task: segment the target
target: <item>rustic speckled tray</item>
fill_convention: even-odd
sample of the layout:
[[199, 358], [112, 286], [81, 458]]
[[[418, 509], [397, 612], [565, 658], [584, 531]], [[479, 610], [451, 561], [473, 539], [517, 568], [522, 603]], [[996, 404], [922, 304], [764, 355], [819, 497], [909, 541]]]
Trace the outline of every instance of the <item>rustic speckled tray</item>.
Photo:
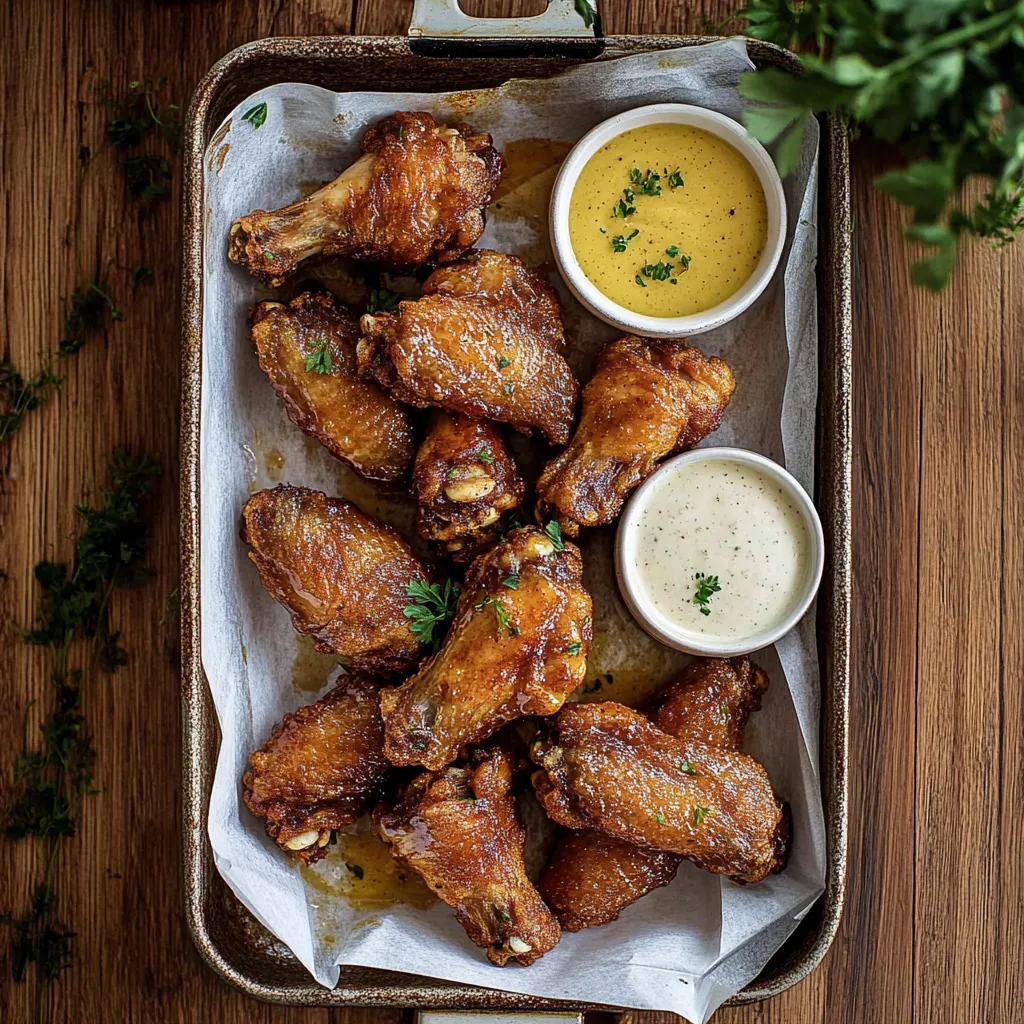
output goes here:
[[[710, 37], [615, 36], [599, 39], [408, 40], [398, 37], [269, 38], [238, 48], [215, 65], [198, 86], [186, 119], [186, 173], [184, 249], [181, 460], [183, 819], [186, 913], [196, 945], [210, 966], [225, 979], [256, 998], [289, 1004], [514, 1009], [600, 1009], [414, 976], [354, 967], [342, 968], [340, 982], [332, 992], [319, 986], [288, 951], [239, 904], [217, 873], [205, 828], [219, 735], [200, 656], [200, 414], [203, 305], [203, 156], [213, 132], [234, 106], [255, 91], [280, 82], [302, 81], [334, 90], [446, 91], [494, 86], [512, 77], [545, 77], [585, 61], [712, 42]], [[819, 964], [835, 935], [844, 900], [846, 861], [850, 599], [851, 453], [851, 298], [849, 165], [847, 135], [838, 119], [823, 117], [819, 193], [819, 401], [817, 427], [815, 498], [824, 526], [828, 560], [816, 610], [822, 682], [821, 773], [827, 832], [827, 877], [824, 895], [756, 980], [729, 1002], [735, 1004], [768, 998], [797, 983]], [[751, 41], [748, 50], [757, 64], [796, 68], [792, 56], [774, 46]]]

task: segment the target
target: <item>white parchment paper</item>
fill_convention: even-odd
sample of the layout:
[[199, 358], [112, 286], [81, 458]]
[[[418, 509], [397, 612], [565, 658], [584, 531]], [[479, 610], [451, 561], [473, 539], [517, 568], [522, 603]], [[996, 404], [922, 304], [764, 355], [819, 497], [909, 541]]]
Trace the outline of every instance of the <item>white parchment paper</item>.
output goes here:
[[[293, 427], [259, 368], [247, 338], [246, 309], [264, 295], [256, 281], [225, 257], [229, 223], [252, 208], [276, 209], [334, 176], [353, 159], [366, 124], [400, 109], [431, 111], [440, 119], [463, 119], [492, 134], [499, 149], [529, 138], [571, 144], [600, 121], [633, 106], [668, 101], [695, 103], [738, 118], [743, 106], [735, 83], [751, 66], [741, 39], [702, 47], [664, 51], [585, 66], [546, 81], [516, 81], [474, 94], [339, 93], [297, 84], [278, 85], [245, 99], [214, 139], [207, 154], [201, 466], [202, 496], [202, 656], [223, 734], [210, 808], [209, 833], [219, 871], [238, 897], [326, 987], [337, 984], [340, 965], [359, 964], [547, 997], [673, 1011], [699, 1023], [756, 975], [824, 889], [825, 843], [818, 771], [819, 683], [812, 616], [775, 646], [756, 655], [773, 681], [763, 708], [751, 721], [745, 747], [765, 764], [778, 793], [793, 806], [793, 850], [786, 872], [745, 888], [684, 863], [675, 882], [627, 909], [617, 922], [572, 935], [530, 968], [495, 968], [467, 938], [443, 903], [424, 910], [400, 903], [384, 911], [355, 910], [344, 898], [324, 895], [277, 849], [241, 802], [240, 781], [248, 754], [260, 746], [282, 716], [319, 695], [295, 686], [296, 640], [286, 612], [264, 593], [238, 534], [239, 513], [252, 488], [283, 480], [342, 494], [407, 530], [414, 512], [410, 500], [376, 493]], [[694, 342], [729, 361], [739, 385], [723, 425], [708, 443], [748, 446], [785, 464], [811, 490], [818, 353], [815, 303], [817, 126], [811, 121], [799, 169], [785, 181], [788, 210], [787, 244], [782, 263], [766, 293], [740, 319]], [[615, 700], [633, 658], [668, 680], [679, 657], [661, 649], [632, 623], [615, 595], [610, 552], [612, 531], [597, 531], [584, 538], [586, 580], [595, 597], [595, 640], [590, 677], [617, 674], [600, 696]], [[543, 209], [530, 209], [530, 189], [542, 197], [550, 166], [493, 212], [481, 244], [518, 253], [541, 263], [546, 247]], [[551, 271], [561, 295], [572, 365], [585, 382], [597, 349], [616, 334], [577, 306]], [[266, 123], [257, 131], [240, 115], [259, 101], [268, 104]]]

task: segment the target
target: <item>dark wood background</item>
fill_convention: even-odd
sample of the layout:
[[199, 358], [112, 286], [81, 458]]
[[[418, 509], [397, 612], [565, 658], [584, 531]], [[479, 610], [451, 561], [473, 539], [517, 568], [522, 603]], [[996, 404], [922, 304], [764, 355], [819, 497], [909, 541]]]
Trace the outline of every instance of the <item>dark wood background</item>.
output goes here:
[[[914, 291], [907, 283], [900, 214], [870, 184], [885, 155], [863, 141], [854, 147], [855, 267], [855, 573], [849, 893], [843, 925], [827, 961], [811, 978], [775, 1001], [719, 1014], [722, 1024], [764, 1022], [1007, 1022], [1024, 1020], [1024, 705], [1024, 245], [1000, 255], [979, 246], [967, 250], [953, 284], [940, 300]], [[147, 220], [125, 206], [120, 178], [100, 171], [86, 180], [81, 237], [85, 264], [107, 265], [127, 317], [67, 363], [63, 395], [35, 414], [0, 457], [0, 619], [27, 622], [34, 607], [31, 565], [42, 556], [66, 557], [75, 526], [72, 505], [101, 478], [109, 451], [120, 442], [159, 453], [165, 468], [154, 524], [156, 582], [113, 608], [133, 660], [117, 677], [97, 677], [84, 697], [99, 754], [98, 793], [87, 805], [80, 834], [62, 855], [60, 913], [77, 931], [74, 965], [53, 990], [46, 1016], [58, 1021], [393, 1022], [397, 1012], [286, 1010], [255, 1003], [224, 986], [201, 964], [185, 927], [179, 849], [179, 680], [165, 649], [174, 633], [158, 621], [178, 575], [177, 512], [179, 172], [172, 201]], [[103, 114], [94, 103], [95, 84], [108, 78], [119, 92], [134, 77], [167, 75], [167, 95], [184, 105], [197, 80], [218, 57], [245, 41], [273, 34], [405, 34], [412, 3], [383, 0], [122, 0], [4, 0], [0, 5], [0, 178], [3, 184], [0, 354], [29, 367], [61, 337], [61, 297], [74, 287], [74, 259], [69, 247], [79, 145], [102, 137]], [[47, 691], [46, 660], [5, 633], [0, 641], [0, 746], [4, 775], [19, 744], [24, 707]], [[602, 0], [607, 33], [704, 31], [728, 14], [733, 0]], [[26, 906], [36, 857], [31, 845], [0, 842], [0, 905]], [[7, 961], [0, 964], [0, 1020], [28, 1019], [31, 989], [11, 983]], [[544, 0], [471, 0], [470, 13], [535, 14]], [[139, 259], [155, 269], [155, 281], [130, 296], [125, 269]], [[636, 1014], [650, 1024], [662, 1015]]]

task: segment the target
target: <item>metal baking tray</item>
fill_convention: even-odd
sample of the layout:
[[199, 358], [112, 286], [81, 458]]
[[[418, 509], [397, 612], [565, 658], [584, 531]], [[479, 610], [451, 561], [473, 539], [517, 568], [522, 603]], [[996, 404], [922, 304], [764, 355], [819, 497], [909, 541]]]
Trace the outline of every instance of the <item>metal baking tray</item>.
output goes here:
[[[342, 968], [340, 983], [332, 992], [318, 985], [295, 958], [235, 898], [216, 871], [205, 825], [219, 741], [218, 724], [201, 663], [199, 554], [201, 541], [199, 460], [203, 303], [204, 151], [223, 118], [250, 93], [279, 82], [300, 81], [338, 91], [397, 90], [445, 91], [495, 86], [512, 77], [547, 77], [583, 62], [716, 41], [714, 37], [646, 36], [601, 36], [599, 23], [584, 33], [569, 17], [572, 0], [554, 0], [546, 15], [517, 22], [465, 18], [452, 0], [418, 0], [409, 37], [272, 38], [247, 44], [218, 61], [199, 85], [187, 114], [184, 236], [181, 458], [183, 825], [186, 913], [194, 941], [204, 959], [221, 977], [255, 998], [287, 1004], [519, 1010], [577, 1010], [614, 1008], [562, 1002], [409, 975], [355, 967]], [[770, 998], [802, 980], [820, 963], [835, 936], [844, 900], [847, 840], [849, 644], [851, 577], [851, 288], [848, 138], [839, 119], [824, 117], [819, 182], [819, 394], [817, 416], [815, 500], [825, 528], [827, 563], [816, 611], [822, 684], [821, 775], [827, 834], [826, 892], [755, 981], [729, 1001], [732, 1005]], [[791, 54], [772, 45], [749, 41], [749, 54], [757, 64], [799, 70]]]

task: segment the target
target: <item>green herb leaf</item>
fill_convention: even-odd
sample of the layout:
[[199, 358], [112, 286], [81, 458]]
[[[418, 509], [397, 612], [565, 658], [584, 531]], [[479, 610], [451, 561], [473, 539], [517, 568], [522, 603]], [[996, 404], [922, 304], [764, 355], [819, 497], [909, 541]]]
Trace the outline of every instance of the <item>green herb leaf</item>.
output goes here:
[[628, 243], [634, 237], [639, 234], [639, 229], [634, 229], [632, 233], [628, 236], [618, 235], [613, 236], [611, 240], [614, 252], [622, 252], [626, 251]]
[[639, 274], [635, 274], [635, 281], [640, 287], [647, 288], [646, 283], [642, 279]]
[[501, 369], [507, 368], [511, 364], [511, 360], [507, 357], [501, 354], [498, 359], [498, 367]]
[[684, 181], [678, 168], [667, 176], [667, 182], [671, 189], [684, 186]]
[[553, 520], [547, 523], [543, 531], [551, 541], [556, 551], [560, 551], [564, 550], [564, 543], [560, 525], [557, 521]]
[[364, 869], [360, 865], [348, 862], [346, 862], [345, 865], [347, 869], [354, 875], [356, 879], [361, 880], [364, 878]]
[[586, 28], [591, 28], [594, 23], [596, 8], [587, 0], [575, 0], [574, 6], [575, 10], [582, 18]]
[[664, 816], [657, 812], [654, 817], [657, 823], [662, 825], [666, 822]]
[[690, 761], [683, 759], [680, 764], [680, 767], [683, 773], [692, 776], [698, 775], [696, 771], [689, 762]]
[[401, 299], [400, 295], [383, 287], [375, 287], [371, 289], [366, 309], [366, 313], [387, 312], [393, 311], [398, 305]]
[[502, 581], [502, 585], [513, 590], [517, 590], [519, 585], [520, 576], [514, 573], [505, 577]]
[[700, 608], [701, 614], [710, 615], [709, 603], [714, 594], [722, 591], [717, 575], [706, 575], [699, 572], [696, 576], [697, 585], [693, 600]]
[[576, 656], [582, 651], [582, 643], [579, 641], [573, 641], [568, 644], [567, 650], [570, 656]]
[[679, 255], [679, 246], [673, 245], [665, 249], [665, 254], [674, 259]]
[[693, 824], [698, 827], [706, 817], [711, 814], [711, 809], [703, 806], [695, 806], [693, 811], [692, 818]]
[[627, 205], [626, 201], [621, 198], [613, 209], [612, 217], [623, 217], [624, 218], [636, 213], [635, 207], [631, 205]]
[[243, 120], [248, 122], [252, 125], [254, 130], [259, 130], [264, 124], [266, 120], [268, 111], [267, 103], [263, 102], [252, 107], [243, 114]]
[[513, 395], [516, 386], [512, 383], [507, 383], [503, 385], [503, 392], [507, 395]]
[[327, 337], [323, 337], [312, 344], [310, 352], [305, 358], [304, 363], [306, 371], [324, 375], [332, 373], [333, 364]]
[[434, 651], [439, 647], [444, 634], [455, 613], [460, 592], [458, 587], [449, 579], [443, 584], [429, 583], [421, 579], [412, 579], [405, 585], [405, 592], [416, 603], [403, 607], [403, 613], [409, 620], [409, 630], [422, 644], [430, 645]]
[[656, 264], [646, 264], [641, 268], [640, 273], [645, 277], [651, 280], [662, 281], [669, 279], [672, 274], [672, 264], [660, 261]]
[[487, 464], [491, 464], [495, 461], [490, 449], [485, 447], [477, 453], [477, 459], [481, 462]]

